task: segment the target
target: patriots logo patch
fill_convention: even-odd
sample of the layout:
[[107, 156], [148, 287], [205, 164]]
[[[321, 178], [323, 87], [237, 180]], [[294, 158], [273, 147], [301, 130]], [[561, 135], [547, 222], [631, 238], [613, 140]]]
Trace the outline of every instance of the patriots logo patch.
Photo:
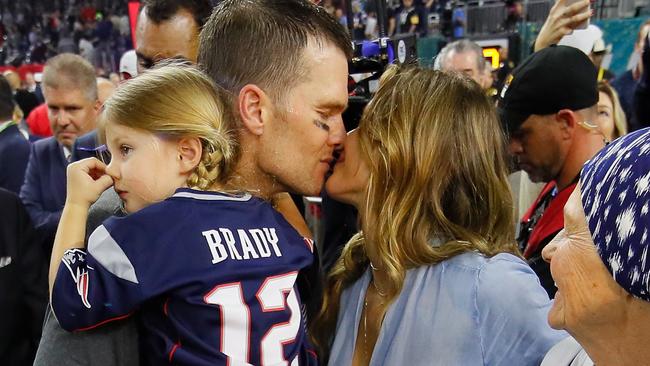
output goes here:
[[76, 285], [77, 292], [80, 297], [83, 304], [86, 308], [91, 308], [91, 305], [88, 300], [89, 273], [88, 270], [93, 270], [93, 268], [85, 265], [86, 257], [87, 253], [85, 251], [78, 249], [70, 249], [65, 252], [62, 259], [73, 279]]

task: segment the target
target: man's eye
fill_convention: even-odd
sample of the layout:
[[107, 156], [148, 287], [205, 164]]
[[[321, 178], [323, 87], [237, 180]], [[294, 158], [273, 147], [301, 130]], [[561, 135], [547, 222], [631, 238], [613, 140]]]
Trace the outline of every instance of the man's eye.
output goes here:
[[329, 124], [328, 126], [325, 122], [318, 120], [313, 120], [314, 125], [315, 125], [321, 129], [326, 130], [324, 131], [329, 131], [330, 129]]

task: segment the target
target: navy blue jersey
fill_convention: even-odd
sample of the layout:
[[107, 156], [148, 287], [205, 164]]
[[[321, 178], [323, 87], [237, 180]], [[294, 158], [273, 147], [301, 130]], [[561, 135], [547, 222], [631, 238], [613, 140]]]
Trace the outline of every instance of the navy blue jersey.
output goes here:
[[90, 329], [112, 320], [123, 318], [139, 309], [143, 327], [142, 337], [142, 352], [148, 363], [157, 365], [164, 363], [195, 365], [294, 365], [315, 363], [315, 358], [308, 346], [299, 297], [295, 283], [299, 271], [313, 263], [313, 243], [298, 234], [268, 202], [249, 196], [235, 196], [180, 188], [171, 198], [122, 218], [110, 218], [89, 237], [87, 252], [79, 249], [66, 251], [57, 275], [52, 296], [52, 307], [62, 327], [70, 331]]

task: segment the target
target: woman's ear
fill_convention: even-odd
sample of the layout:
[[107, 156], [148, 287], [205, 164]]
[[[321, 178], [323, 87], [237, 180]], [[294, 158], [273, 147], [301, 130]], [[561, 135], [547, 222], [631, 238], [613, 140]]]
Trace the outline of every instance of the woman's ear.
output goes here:
[[178, 142], [177, 151], [179, 160], [179, 164], [181, 171], [183, 174], [192, 172], [200, 162], [202, 157], [202, 145], [200, 139], [196, 137], [183, 137]]

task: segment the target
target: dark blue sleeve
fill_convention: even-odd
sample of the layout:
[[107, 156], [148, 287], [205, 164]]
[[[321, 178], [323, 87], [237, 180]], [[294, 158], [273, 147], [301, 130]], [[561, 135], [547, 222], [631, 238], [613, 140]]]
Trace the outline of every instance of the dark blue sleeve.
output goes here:
[[[0, 187], [10, 190], [18, 195], [24, 180], [25, 172], [30, 153], [30, 145], [28, 141], [20, 136], [6, 136], [9, 138], [0, 143]], [[7, 145], [1, 145], [5, 143]]]
[[29, 161], [25, 173], [25, 179], [20, 191], [20, 197], [32, 220], [35, 228], [43, 228], [48, 232], [55, 232], [62, 213], [62, 209], [55, 211], [49, 211], [44, 208], [43, 201], [43, 196], [40, 187], [41, 180], [45, 178], [40, 176], [41, 168], [40, 169], [39, 155], [36, 150], [36, 144], [31, 144]]
[[[62, 328], [70, 331], [87, 330], [111, 321], [121, 319], [130, 315], [145, 299], [142, 293], [142, 284], [136, 273], [137, 258], [129, 258], [121, 246], [129, 243], [118, 243], [103, 224], [95, 230], [88, 240], [88, 250], [74, 249], [66, 251], [59, 268], [52, 292], [52, 308]], [[115, 230], [120, 231], [119, 225]]]

